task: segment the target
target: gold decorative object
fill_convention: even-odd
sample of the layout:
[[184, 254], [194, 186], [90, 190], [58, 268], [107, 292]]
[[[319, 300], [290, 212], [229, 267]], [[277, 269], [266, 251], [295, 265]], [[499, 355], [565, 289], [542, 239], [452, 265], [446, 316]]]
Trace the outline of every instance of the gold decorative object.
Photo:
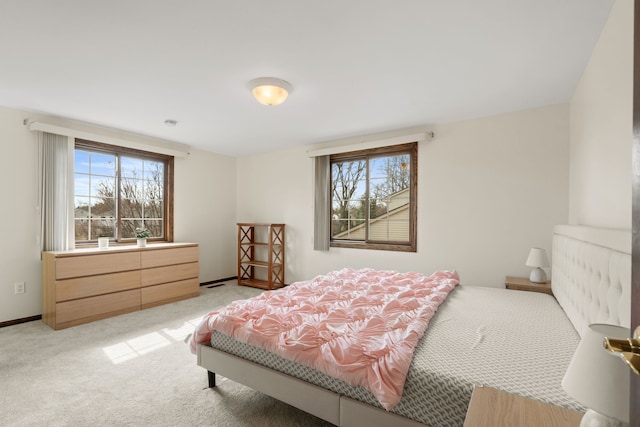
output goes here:
[[634, 338], [621, 339], [609, 338], [605, 338], [604, 343], [604, 347], [609, 351], [619, 356], [623, 359], [636, 375], [640, 375], [640, 326], [638, 326], [634, 333]]

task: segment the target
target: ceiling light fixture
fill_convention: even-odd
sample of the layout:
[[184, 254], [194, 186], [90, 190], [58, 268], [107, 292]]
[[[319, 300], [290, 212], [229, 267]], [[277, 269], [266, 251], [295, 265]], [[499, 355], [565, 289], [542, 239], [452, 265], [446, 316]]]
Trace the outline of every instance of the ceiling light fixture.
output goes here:
[[270, 77], [264, 77], [252, 80], [249, 84], [252, 92], [257, 101], [264, 105], [273, 106], [281, 104], [287, 99], [288, 95], [293, 89], [291, 84], [281, 79]]

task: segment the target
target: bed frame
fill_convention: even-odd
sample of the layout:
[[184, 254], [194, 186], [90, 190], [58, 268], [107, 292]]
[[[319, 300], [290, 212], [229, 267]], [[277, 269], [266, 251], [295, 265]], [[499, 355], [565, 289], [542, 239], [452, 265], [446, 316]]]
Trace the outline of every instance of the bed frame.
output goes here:
[[[554, 227], [552, 265], [552, 288], [557, 299], [580, 334], [589, 323], [607, 323], [630, 327], [631, 257], [631, 230], [606, 229], [582, 226], [563, 225]], [[353, 427], [365, 425], [375, 427], [385, 427], [391, 425], [403, 427], [425, 427], [423, 424], [357, 401], [255, 363], [248, 361], [206, 345], [197, 345], [197, 364], [208, 371], [209, 387], [215, 387], [215, 373], [257, 390], [338, 426]]]

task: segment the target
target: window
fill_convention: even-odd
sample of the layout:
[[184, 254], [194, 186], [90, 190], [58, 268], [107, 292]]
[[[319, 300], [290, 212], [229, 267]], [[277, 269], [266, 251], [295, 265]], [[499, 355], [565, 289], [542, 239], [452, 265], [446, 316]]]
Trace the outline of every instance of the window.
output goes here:
[[417, 142], [395, 146], [330, 155], [332, 205], [331, 210], [331, 234], [330, 245], [336, 247], [348, 247], [416, 252], [417, 192]]
[[92, 243], [97, 241], [98, 237], [107, 237], [116, 242], [126, 242], [135, 240], [135, 228], [147, 228], [150, 232], [150, 240], [159, 240], [172, 241], [173, 183], [173, 157], [164, 155], [88, 141], [76, 139], [74, 157], [74, 216], [76, 244]]

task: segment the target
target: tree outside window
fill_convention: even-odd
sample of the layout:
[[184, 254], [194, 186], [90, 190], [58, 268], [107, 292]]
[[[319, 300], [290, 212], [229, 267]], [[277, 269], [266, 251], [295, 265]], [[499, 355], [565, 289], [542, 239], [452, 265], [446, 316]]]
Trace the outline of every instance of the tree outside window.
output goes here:
[[173, 163], [173, 157], [113, 147], [86, 141], [76, 142], [74, 165], [74, 181], [75, 237], [77, 243], [88, 243], [96, 241], [98, 237], [108, 237], [115, 241], [135, 240], [135, 228], [147, 228], [150, 232], [150, 239], [169, 240], [167, 212], [170, 212], [167, 205], [170, 177], [168, 173]]
[[331, 155], [331, 188], [332, 196], [331, 219], [331, 246], [337, 246], [392, 250], [415, 251], [416, 213], [417, 142], [399, 146], [335, 155]]

